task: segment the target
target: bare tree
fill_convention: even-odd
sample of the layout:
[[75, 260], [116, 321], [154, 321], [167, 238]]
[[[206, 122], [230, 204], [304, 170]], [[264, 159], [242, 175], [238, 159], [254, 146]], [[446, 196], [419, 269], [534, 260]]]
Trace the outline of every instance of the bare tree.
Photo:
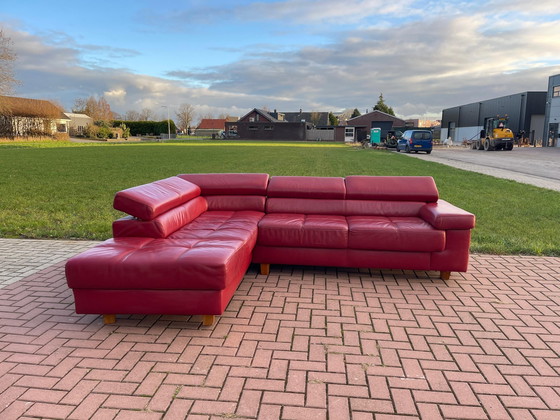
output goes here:
[[109, 104], [102, 95], [98, 100], [93, 95], [88, 98], [80, 98], [76, 99], [72, 108], [73, 112], [86, 114], [90, 117], [95, 121], [110, 121], [114, 119], [114, 115], [111, 109]]
[[321, 117], [321, 113], [319, 112], [312, 112], [310, 117], [312, 125], [316, 126], [319, 124]]
[[156, 115], [152, 109], [148, 108], [144, 108], [140, 111], [139, 116], [139, 121], [152, 121], [156, 119]]
[[76, 98], [72, 107], [72, 112], [77, 113], [82, 113], [82, 114], [86, 112], [86, 104], [88, 100], [87, 98]]
[[[13, 63], [16, 59], [16, 55], [12, 48], [12, 40], [4, 34], [3, 30], [0, 29], [0, 96], [12, 94], [14, 86], [20, 82], [15, 79], [13, 71]], [[4, 108], [0, 98], [0, 112], [2, 112]]]
[[134, 110], [130, 110], [125, 113], [124, 118], [125, 121], [139, 121], [140, 119], [140, 113]]
[[195, 116], [194, 106], [187, 103], [182, 103], [179, 107], [176, 114], [178, 121], [178, 128], [184, 132], [188, 132], [189, 127], [191, 126]]

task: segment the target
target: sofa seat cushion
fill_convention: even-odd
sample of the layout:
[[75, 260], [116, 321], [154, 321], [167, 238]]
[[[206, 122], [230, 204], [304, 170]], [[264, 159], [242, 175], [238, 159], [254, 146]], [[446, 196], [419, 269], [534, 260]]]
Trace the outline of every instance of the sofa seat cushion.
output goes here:
[[395, 251], [418, 251], [427, 252], [442, 251], [445, 247], [445, 231], [434, 229], [431, 225], [420, 218], [416, 217], [358, 216], [348, 216], [347, 220], [349, 229], [349, 236], [348, 249]]
[[97, 289], [183, 289], [221, 290], [244, 275], [251, 260], [251, 254], [257, 240], [257, 224], [263, 214], [258, 212], [207, 212], [166, 239], [128, 237], [111, 239], [69, 260], [66, 267], [68, 284], [72, 288]]
[[312, 215], [280, 213], [268, 214], [259, 222], [258, 244], [265, 246], [301, 247], [324, 248], [334, 248], [343, 249], [347, 247], [348, 241], [348, 225], [344, 216], [328, 215]]

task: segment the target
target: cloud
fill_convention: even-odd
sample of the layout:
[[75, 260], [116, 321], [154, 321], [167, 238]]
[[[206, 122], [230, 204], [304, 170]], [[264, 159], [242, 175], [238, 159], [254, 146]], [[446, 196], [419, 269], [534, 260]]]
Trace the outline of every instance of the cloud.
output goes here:
[[560, 71], [560, 59], [554, 56], [560, 36], [559, 20], [544, 23], [527, 19], [514, 25], [496, 22], [493, 13], [479, 13], [468, 15], [439, 16], [406, 22], [391, 29], [373, 27], [347, 31], [341, 39], [326, 45], [315, 47], [310, 46], [291, 51], [256, 54], [248, 53], [241, 59], [225, 65], [187, 71], [175, 71], [174, 76], [208, 85], [212, 90], [231, 92], [248, 92], [258, 95], [283, 98], [288, 102], [321, 108], [325, 110], [350, 107], [371, 108], [375, 103], [380, 92], [384, 93], [386, 102], [404, 116], [438, 115], [442, 108], [528, 90], [546, 90], [548, 77]]
[[[169, 68], [162, 78], [111, 67], [102, 60], [95, 60], [88, 54], [104, 51], [105, 46], [80, 44], [64, 33], [36, 35], [14, 30], [9, 33], [17, 47], [16, 77], [24, 81], [19, 91], [26, 96], [57, 99], [68, 107], [79, 97], [104, 94], [113, 108], [122, 113], [147, 107], [155, 110], [162, 105], [177, 107], [182, 103], [192, 103], [203, 113], [242, 115], [251, 108], [266, 106], [286, 111], [302, 108], [310, 110], [335, 111], [347, 108], [371, 109], [382, 91], [386, 102], [402, 117], [437, 117], [443, 108], [529, 90], [546, 90], [549, 75], [560, 73], [560, 60], [556, 55], [560, 33], [560, 16], [545, 14], [542, 8], [515, 14], [522, 5], [521, 1], [508, 2], [496, 0], [485, 8], [475, 2], [464, 3], [468, 13], [457, 13], [457, 4], [436, 2], [421, 9], [418, 2], [396, 1], [388, 8], [376, 0], [368, 1], [351, 0], [343, 5], [332, 0], [301, 2], [286, 0], [267, 4], [268, 15], [279, 21], [314, 22], [334, 20], [338, 13], [342, 20], [350, 21], [352, 12], [363, 11], [358, 24], [336, 32], [322, 45], [283, 46], [260, 43], [238, 46], [244, 53], [240, 58], [219, 66]], [[248, 2], [235, 15], [239, 19], [254, 19], [265, 2]], [[363, 17], [375, 10], [389, 14], [403, 13], [406, 18], [391, 24]], [[122, 63], [139, 52], [116, 46], [108, 54], [120, 55]]]

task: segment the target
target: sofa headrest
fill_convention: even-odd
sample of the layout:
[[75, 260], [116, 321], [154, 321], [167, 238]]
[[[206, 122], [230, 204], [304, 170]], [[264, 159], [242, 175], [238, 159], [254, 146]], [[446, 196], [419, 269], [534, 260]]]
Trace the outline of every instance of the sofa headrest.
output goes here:
[[404, 201], [435, 202], [439, 199], [439, 194], [433, 178], [428, 176], [349, 176], [345, 178], [346, 188], [346, 198], [358, 200], [381, 200]]
[[287, 176], [274, 176], [270, 178], [268, 189], [268, 197], [287, 198], [302, 198], [325, 199], [345, 199], [345, 189], [344, 178], [328, 177]]
[[182, 174], [177, 176], [201, 187], [201, 193], [203, 196], [216, 195], [266, 195], [267, 186], [269, 178], [269, 174], [259, 173], [213, 173], [209, 174]]
[[114, 199], [113, 207], [117, 210], [124, 212], [143, 220], [151, 220], [163, 213], [200, 195], [200, 187], [192, 183], [178, 177], [171, 177], [169, 178], [134, 187], [118, 192]]

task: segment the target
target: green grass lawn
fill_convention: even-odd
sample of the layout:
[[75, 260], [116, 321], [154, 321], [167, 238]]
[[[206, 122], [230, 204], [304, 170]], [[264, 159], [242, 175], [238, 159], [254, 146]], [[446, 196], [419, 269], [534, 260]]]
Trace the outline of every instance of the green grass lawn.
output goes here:
[[182, 173], [225, 172], [264, 172], [274, 175], [340, 176], [355, 175], [428, 175], [434, 177], [442, 198], [477, 215], [477, 227], [473, 230], [472, 252], [560, 256], [560, 236], [558, 226], [560, 218], [560, 193], [452, 168], [386, 151], [364, 150], [339, 144], [220, 141], [177, 141], [173, 142], [124, 144], [97, 143], [77, 144], [66, 142], [0, 144], [0, 236], [16, 238], [58, 238], [103, 239], [111, 237], [111, 222], [123, 214], [111, 209], [114, 193], [122, 189]]

